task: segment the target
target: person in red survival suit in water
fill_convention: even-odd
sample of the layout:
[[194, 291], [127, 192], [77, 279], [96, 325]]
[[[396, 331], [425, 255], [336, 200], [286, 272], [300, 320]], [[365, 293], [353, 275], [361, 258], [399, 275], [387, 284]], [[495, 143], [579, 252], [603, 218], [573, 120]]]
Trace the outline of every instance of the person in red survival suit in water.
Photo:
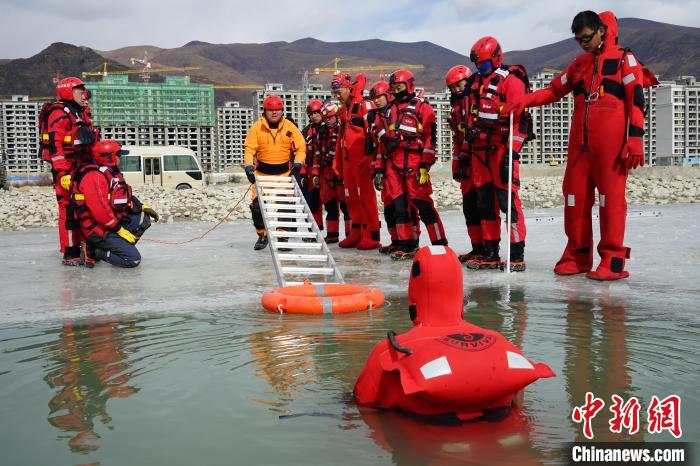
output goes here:
[[58, 101], [44, 104], [39, 116], [40, 148], [42, 158], [51, 164], [51, 169], [58, 206], [58, 225], [60, 250], [63, 254], [63, 264], [70, 266], [81, 265], [80, 246], [82, 239], [78, 225], [74, 223], [72, 213], [68, 212], [70, 201], [71, 177], [80, 165], [90, 161], [92, 146], [99, 138], [99, 134], [93, 128], [87, 104], [87, 92], [84, 82], [74, 77], [68, 77], [59, 81], [56, 86]]
[[420, 249], [413, 260], [408, 291], [409, 313], [414, 327], [399, 336], [392, 332], [372, 350], [354, 388], [354, 395], [360, 405], [399, 409], [421, 415], [454, 415], [460, 420], [476, 419], [495, 409], [509, 409], [517, 392], [537, 379], [555, 376], [545, 363], [532, 363], [511, 343], [497, 332], [478, 327], [463, 320], [463, 277], [460, 263], [455, 253], [447, 246], [428, 246]]
[[333, 168], [336, 154], [339, 123], [337, 115], [338, 107], [335, 103], [327, 102], [322, 109], [323, 123], [319, 130], [318, 141], [319, 155], [318, 159], [319, 171], [320, 199], [326, 211], [326, 227], [327, 235], [324, 241], [329, 244], [339, 242], [339, 219], [341, 210], [344, 218], [345, 237], [350, 236], [351, 222], [348, 212], [342, 180]]
[[[644, 154], [642, 142], [645, 104], [643, 87], [659, 84], [656, 79], [629, 50], [618, 45], [618, 23], [612, 12], [597, 14], [591, 11], [582, 11], [575, 16], [571, 29], [584, 52], [573, 61], [566, 70], [557, 76], [548, 87], [509, 103], [504, 110], [519, 112], [525, 107], [545, 105], [559, 100], [572, 91], [574, 95], [574, 110], [570, 129], [567, 166], [562, 188], [565, 204], [565, 230], [568, 240], [565, 250], [554, 269], [555, 274], [566, 275], [586, 273], [589, 278], [600, 280], [614, 280], [627, 278], [630, 274], [623, 268], [631, 250], [623, 245], [626, 216], [625, 186], [629, 170], [644, 165]], [[599, 193], [601, 238], [597, 248], [601, 259], [599, 266], [593, 272], [593, 241], [591, 211], [596, 187]]]
[[125, 181], [118, 167], [121, 146], [115, 140], [102, 140], [93, 147], [93, 161], [81, 167], [74, 175], [71, 198], [75, 207], [74, 211], [82, 232], [89, 244], [85, 260], [85, 266], [93, 267], [96, 261], [103, 260], [113, 265], [127, 268], [139, 266], [141, 256], [135, 245], [142, 235], [151, 226], [151, 218], [157, 222], [159, 218], [158, 214], [146, 204], [141, 203], [132, 193], [131, 188]]
[[452, 175], [454, 180], [460, 183], [463, 200], [463, 211], [472, 248], [471, 252], [459, 256], [460, 262], [467, 262], [474, 259], [479, 260], [483, 258], [483, 241], [480, 216], [478, 210], [477, 195], [471, 171], [471, 156], [466, 138], [470, 120], [470, 109], [469, 98], [471, 86], [473, 80], [471, 71], [465, 65], [456, 65], [449, 70], [445, 77], [445, 82], [451, 93], [450, 97], [451, 109], [449, 120], [452, 136]]
[[426, 99], [415, 95], [415, 82], [413, 74], [406, 70], [398, 70], [391, 75], [389, 83], [394, 99], [385, 109], [385, 127], [380, 139], [385, 157], [378, 159], [378, 170], [385, 170], [388, 195], [394, 208], [399, 249], [390, 255], [393, 260], [407, 260], [414, 256], [418, 246], [414, 228], [411, 218], [411, 208], [415, 207], [428, 232], [432, 245], [448, 245], [442, 222], [431, 197], [432, 186], [428, 172], [435, 161], [436, 129], [435, 111]]
[[[366, 148], [366, 153], [372, 157], [383, 159], [374, 165], [381, 168], [374, 169], [374, 186], [381, 194], [381, 198], [384, 208], [384, 218], [390, 235], [391, 243], [386, 246], [382, 246], [377, 250], [382, 254], [390, 254], [400, 249], [396, 228], [396, 223], [394, 207], [388, 194], [387, 183], [384, 166], [386, 165], [382, 146], [379, 142], [380, 138], [386, 133], [386, 115], [385, 110], [389, 103], [393, 101], [393, 95], [389, 91], [389, 83], [385, 81], [379, 81], [370, 89], [370, 98], [376, 107], [367, 114], [368, 126], [368, 134]], [[414, 226], [416, 239], [420, 237], [420, 218], [414, 205], [411, 209], [411, 218]]]
[[[471, 155], [471, 174], [476, 192], [484, 248], [483, 257], [467, 260], [467, 267], [474, 270], [503, 267], [499, 253], [501, 234], [500, 211], [506, 213], [508, 208], [509, 170], [509, 147], [510, 133], [509, 115], [500, 112], [505, 103], [518, 100], [529, 90], [529, 82], [525, 69], [519, 65], [508, 66], [502, 63], [503, 52], [497, 40], [489, 36], [478, 40], [471, 49], [470, 58], [477, 68], [479, 74], [472, 80], [470, 93], [471, 121], [468, 126], [467, 142]], [[511, 208], [511, 243], [510, 258], [512, 271], [524, 271], [526, 267], [524, 259], [526, 228], [519, 193], [519, 153], [531, 132], [528, 115], [523, 112], [513, 115], [513, 170]]]
[[331, 88], [341, 104], [338, 114], [340, 123], [334, 167], [343, 180], [347, 204], [352, 222], [352, 233], [339, 243], [340, 247], [347, 248], [356, 247], [362, 250], [376, 249], [380, 247], [380, 227], [377, 204], [372, 178], [372, 159], [365, 154], [366, 122], [365, 116], [373, 106], [372, 102], [363, 100], [363, 91], [366, 80], [364, 74], [358, 74], [353, 82], [350, 75], [341, 73], [333, 77]]
[[[322, 113], [323, 103], [319, 100], [311, 100], [306, 107], [306, 112], [310, 122], [301, 131], [306, 143], [306, 156], [305, 163], [301, 170], [301, 186], [303, 190], [305, 198], [310, 208], [315, 221], [320, 229], [324, 229], [322, 214], [322, 208], [320, 200], [319, 177], [319, 159], [320, 155], [319, 146], [319, 134], [322, 123]], [[313, 241], [313, 239], [304, 238], [304, 241]]]

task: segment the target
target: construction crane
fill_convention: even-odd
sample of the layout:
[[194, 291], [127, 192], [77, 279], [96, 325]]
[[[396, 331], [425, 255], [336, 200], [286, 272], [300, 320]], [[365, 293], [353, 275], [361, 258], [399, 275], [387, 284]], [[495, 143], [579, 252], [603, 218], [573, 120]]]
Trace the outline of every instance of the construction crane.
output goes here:
[[150, 73], [160, 73], [176, 71], [183, 71], [198, 70], [202, 68], [197, 66], [178, 67], [174, 67], [156, 64], [158, 68], [153, 67], [154, 64], [149, 60], [147, 51], [144, 51], [144, 58], [130, 58], [131, 64], [134, 65], [138, 63], [144, 66], [141, 71], [141, 76], [144, 83], [150, 83]]
[[[104, 79], [107, 75], [118, 75], [143, 74], [143, 70], [134, 70], [112, 71], [108, 71], [108, 63], [104, 62], [100, 71], [87, 71], [81, 73], [82, 77], [100, 76]], [[149, 69], [149, 73], [164, 73], [178, 71], [185, 71], [202, 69], [200, 67], [162, 67], [162, 68]]]
[[314, 74], [329, 73], [337, 74], [343, 72], [379, 71], [382, 78], [384, 77], [384, 71], [388, 69], [396, 70], [399, 69], [424, 69], [424, 65], [420, 64], [404, 64], [400, 63], [394, 64], [370, 65], [346, 67], [339, 67], [340, 57], [335, 57], [333, 61], [333, 67], [318, 67], [314, 69]]

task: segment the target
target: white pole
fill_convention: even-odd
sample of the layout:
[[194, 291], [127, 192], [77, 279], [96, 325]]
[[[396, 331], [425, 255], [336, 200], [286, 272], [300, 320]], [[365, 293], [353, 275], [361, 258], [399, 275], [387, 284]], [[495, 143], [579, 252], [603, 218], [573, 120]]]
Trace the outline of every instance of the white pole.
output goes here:
[[506, 265], [506, 273], [510, 274], [511, 270], [511, 240], [510, 242], [511, 234], [511, 219], [512, 211], [511, 213], [512, 195], [513, 159], [513, 125], [514, 115], [512, 111], [510, 113], [509, 136], [508, 170], [508, 182], [507, 205], [507, 230]]

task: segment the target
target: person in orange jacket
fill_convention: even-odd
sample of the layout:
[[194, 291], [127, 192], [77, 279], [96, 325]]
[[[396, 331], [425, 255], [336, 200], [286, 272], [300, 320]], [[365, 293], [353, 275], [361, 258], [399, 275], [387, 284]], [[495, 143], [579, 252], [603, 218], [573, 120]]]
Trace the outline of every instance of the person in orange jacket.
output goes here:
[[[248, 133], [245, 140], [244, 163], [246, 175], [251, 184], [255, 184], [255, 175], [281, 176], [296, 175], [300, 173], [306, 157], [306, 143], [297, 126], [283, 116], [283, 100], [277, 95], [268, 95], [263, 102], [263, 117], [254, 123]], [[255, 251], [263, 249], [268, 245], [268, 237], [254, 185], [252, 191], [253, 199], [250, 206], [254, 226], [258, 235], [258, 239], [254, 246]], [[292, 162], [290, 158], [290, 153], [294, 154]]]
[[93, 128], [87, 104], [87, 90], [83, 81], [75, 77], [68, 77], [59, 81], [56, 86], [57, 102], [43, 104], [39, 119], [39, 128], [41, 140], [40, 148], [43, 161], [50, 162], [54, 188], [58, 205], [58, 224], [60, 251], [63, 255], [63, 264], [70, 266], [81, 265], [80, 246], [82, 239], [78, 225], [74, 222], [72, 213], [68, 212], [70, 203], [71, 176], [80, 165], [90, 162], [92, 146], [99, 138], [99, 134]]
[[[562, 188], [565, 204], [565, 231], [569, 241], [553, 272], [560, 275], [586, 273], [589, 278], [597, 280], [615, 280], [629, 277], [624, 261], [629, 258], [630, 248], [624, 246], [626, 211], [625, 189], [628, 171], [644, 164], [643, 135], [645, 101], [643, 87], [658, 84], [656, 79], [629, 50], [619, 46], [617, 20], [612, 12], [607, 11], [599, 15], [591, 11], [582, 11], [575, 16], [571, 29], [584, 52], [575, 59], [566, 70], [553, 79], [548, 87], [509, 103], [502, 112], [519, 112], [528, 107], [545, 105], [559, 100], [572, 91], [574, 96], [574, 110], [570, 129], [567, 164]], [[596, 270], [592, 272], [593, 258], [592, 210], [596, 187], [599, 193], [601, 238], [597, 248], [601, 260]]]
[[352, 222], [352, 233], [338, 244], [341, 248], [355, 248], [363, 250], [376, 249], [380, 247], [380, 227], [376, 197], [372, 180], [373, 160], [365, 154], [366, 128], [366, 115], [373, 107], [372, 102], [363, 100], [363, 91], [366, 80], [364, 74], [358, 74], [353, 81], [350, 75], [341, 73], [334, 77], [331, 84], [332, 89], [341, 104], [338, 116], [340, 123], [334, 167], [343, 180], [348, 209]]

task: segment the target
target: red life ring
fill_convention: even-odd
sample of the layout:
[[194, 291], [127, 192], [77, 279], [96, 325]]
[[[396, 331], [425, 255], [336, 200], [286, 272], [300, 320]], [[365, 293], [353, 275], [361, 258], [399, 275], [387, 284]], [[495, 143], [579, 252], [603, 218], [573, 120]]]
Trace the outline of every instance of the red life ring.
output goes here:
[[347, 284], [305, 284], [301, 285], [278, 288], [267, 293], [261, 299], [262, 306], [268, 311], [278, 313], [307, 314], [335, 314], [356, 312], [378, 308], [384, 304], [384, 295], [382, 291], [376, 288], [367, 286]]

